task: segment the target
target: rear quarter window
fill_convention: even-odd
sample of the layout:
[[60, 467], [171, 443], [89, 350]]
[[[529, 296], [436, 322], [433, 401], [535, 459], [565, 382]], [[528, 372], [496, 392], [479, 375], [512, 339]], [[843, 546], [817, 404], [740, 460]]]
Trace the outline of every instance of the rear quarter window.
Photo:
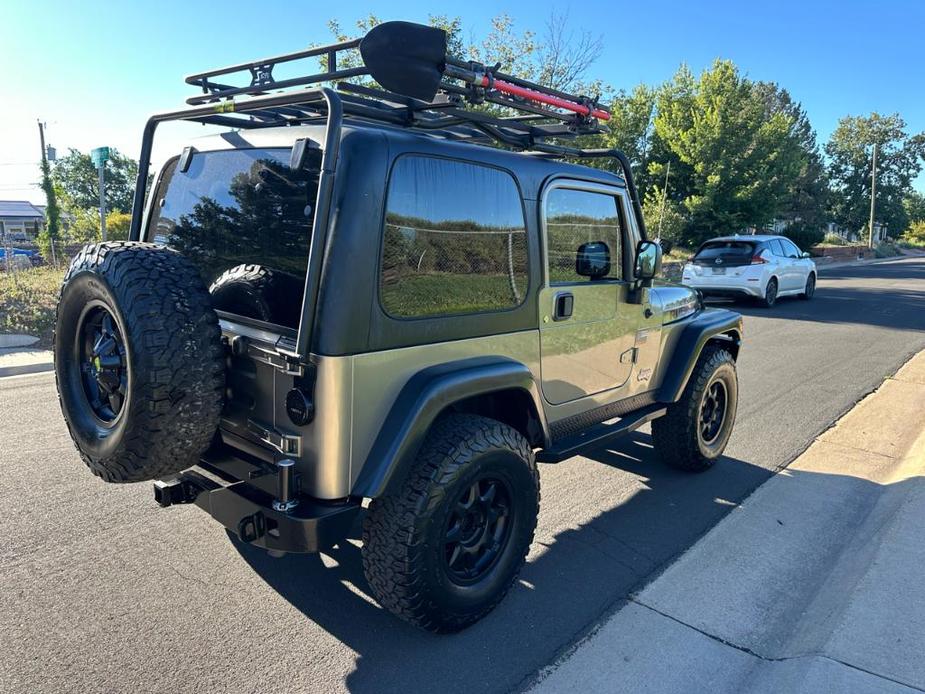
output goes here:
[[391, 316], [409, 319], [505, 310], [519, 306], [525, 300], [528, 284], [526, 226], [520, 193], [512, 176], [505, 171], [467, 162], [417, 155], [406, 155], [395, 161], [390, 178], [383, 235], [379, 288], [382, 307]]

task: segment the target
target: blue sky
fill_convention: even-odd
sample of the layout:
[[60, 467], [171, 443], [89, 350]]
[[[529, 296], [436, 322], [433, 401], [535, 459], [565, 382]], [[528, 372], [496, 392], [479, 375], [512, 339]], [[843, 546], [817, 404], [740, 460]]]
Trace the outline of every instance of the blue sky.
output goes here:
[[[718, 57], [732, 58], [750, 78], [778, 82], [803, 103], [823, 143], [842, 115], [900, 112], [912, 132], [925, 131], [925, 61], [922, 50], [925, 0], [761, 2], [666, 0], [656, 3], [588, 0], [578, 3], [511, 0], [506, 4], [476, 0], [445, 6], [396, 0], [389, 2], [263, 2], [147, 1], [95, 2], [6, 0], [0, 4], [0, 64], [3, 68], [4, 93], [0, 96], [0, 198], [42, 200], [40, 192], [32, 187], [38, 150], [36, 117], [48, 122], [50, 142], [63, 151], [70, 146], [85, 150], [105, 143], [137, 156], [141, 130], [148, 113], [176, 106], [190, 93], [181, 78], [190, 72], [299, 49], [312, 42], [329, 40], [326, 22], [334, 17], [351, 30], [355, 21], [371, 11], [384, 19], [426, 20], [428, 13], [460, 14], [467, 29], [477, 38], [487, 32], [490, 18], [503, 9], [515, 19], [517, 28], [541, 31], [551, 12], [568, 13], [570, 27], [604, 33], [604, 53], [591, 72], [617, 87], [630, 88], [639, 82], [658, 83], [670, 78], [682, 61], [698, 72]], [[165, 131], [154, 156], [158, 163], [176, 151], [186, 135], [201, 133], [199, 126], [179, 125]], [[916, 185], [925, 192], [924, 174]]]

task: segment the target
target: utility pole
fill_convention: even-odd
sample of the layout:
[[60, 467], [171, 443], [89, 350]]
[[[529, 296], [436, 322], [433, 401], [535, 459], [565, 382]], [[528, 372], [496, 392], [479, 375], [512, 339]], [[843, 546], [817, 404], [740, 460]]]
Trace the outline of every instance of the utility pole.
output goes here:
[[665, 210], [668, 184], [670, 172], [670, 159], [667, 164], [665, 181], [660, 208], [660, 216], [658, 230], [658, 242], [661, 243], [662, 226]]
[[107, 241], [106, 220], [105, 195], [105, 177], [104, 173], [105, 169], [105, 161], [103, 161], [99, 167], [99, 206], [100, 212], [101, 234], [102, 241]]
[[875, 222], [876, 194], [877, 159], [878, 149], [878, 144], [874, 141], [873, 150], [871, 186], [871, 201], [869, 227], [869, 233], [868, 246], [872, 249], [874, 245], [873, 241], [874, 227]]

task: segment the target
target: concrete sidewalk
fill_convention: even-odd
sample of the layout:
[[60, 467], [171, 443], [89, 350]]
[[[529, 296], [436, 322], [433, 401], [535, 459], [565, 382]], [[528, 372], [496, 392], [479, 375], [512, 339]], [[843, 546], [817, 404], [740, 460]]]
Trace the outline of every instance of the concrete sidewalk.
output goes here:
[[632, 598], [560, 662], [543, 673], [534, 687], [537, 692], [625, 691], [630, 692], [925, 692], [925, 381], [925, 353], [920, 353], [816, 440], [804, 454], [759, 489], [646, 588]]

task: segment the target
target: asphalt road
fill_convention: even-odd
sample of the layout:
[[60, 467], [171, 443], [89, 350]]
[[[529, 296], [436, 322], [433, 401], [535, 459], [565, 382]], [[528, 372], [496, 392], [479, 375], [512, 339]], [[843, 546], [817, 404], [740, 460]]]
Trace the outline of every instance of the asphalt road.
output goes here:
[[349, 542], [329, 555], [274, 558], [231, 542], [223, 530], [196, 507], [157, 509], [148, 484], [113, 486], [92, 478], [76, 455], [60, 417], [51, 374], [0, 380], [0, 692], [198, 692], [389, 691], [500, 692], [522, 687], [545, 665], [697, 539], [765, 479], [794, 458], [820, 432], [925, 345], [925, 259], [920, 258], [825, 272], [814, 301], [786, 300], [770, 311], [744, 306], [747, 339], [739, 361], [741, 390], [738, 422], [726, 458], [707, 474], [691, 476], [666, 469], [653, 458], [649, 437], [642, 432], [592, 456], [541, 467], [543, 502], [536, 540], [518, 585], [492, 615], [460, 635], [439, 637], [425, 634], [392, 618], [373, 603], [362, 575], [358, 544]]

